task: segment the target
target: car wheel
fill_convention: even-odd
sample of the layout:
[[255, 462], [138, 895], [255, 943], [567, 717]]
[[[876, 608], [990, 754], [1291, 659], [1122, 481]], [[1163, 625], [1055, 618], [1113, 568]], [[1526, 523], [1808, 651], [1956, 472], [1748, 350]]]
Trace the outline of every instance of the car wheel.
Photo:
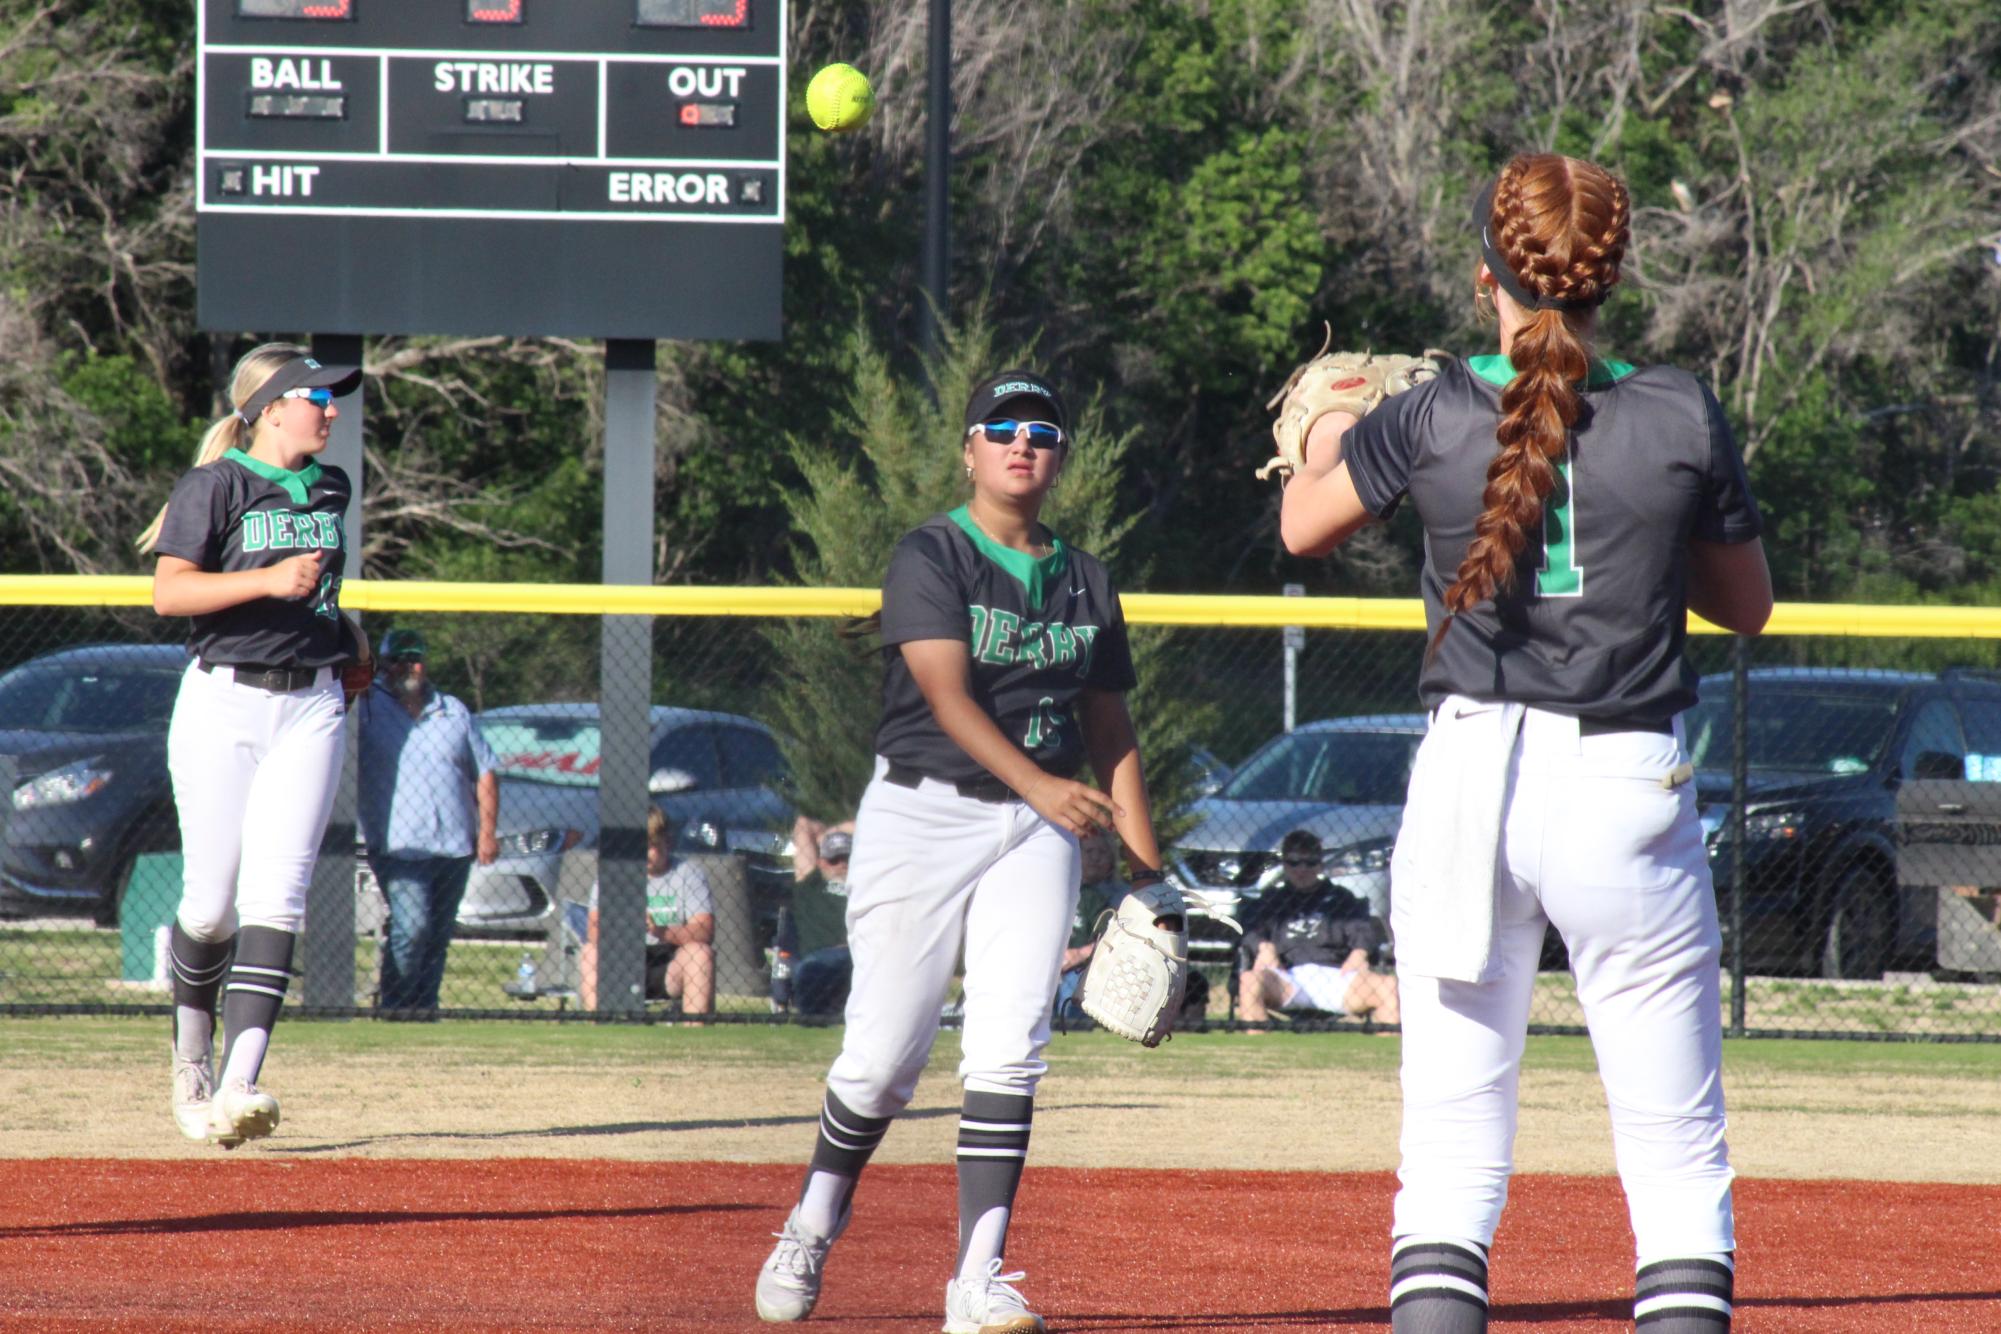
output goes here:
[[127, 854], [114, 868], [111, 880], [102, 893], [93, 912], [93, 919], [96, 926], [103, 928], [116, 927], [120, 925], [123, 897], [129, 884], [137, 854]]
[[1820, 976], [1830, 979], [1878, 980], [1885, 970], [1894, 928], [1888, 892], [1874, 874], [1859, 866], [1843, 873], [1833, 895], [1833, 909], [1822, 941]]

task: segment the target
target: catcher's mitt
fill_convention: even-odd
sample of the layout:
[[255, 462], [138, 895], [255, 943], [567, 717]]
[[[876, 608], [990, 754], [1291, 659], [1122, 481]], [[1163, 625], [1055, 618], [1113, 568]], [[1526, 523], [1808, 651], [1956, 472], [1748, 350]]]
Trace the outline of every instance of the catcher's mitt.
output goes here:
[[1376, 356], [1369, 352], [1327, 352], [1333, 336], [1329, 325], [1321, 353], [1296, 368], [1266, 406], [1279, 410], [1272, 429], [1278, 453], [1256, 470], [1260, 481], [1276, 472], [1286, 477], [1304, 468], [1307, 437], [1315, 422], [1328, 412], [1345, 412], [1361, 418], [1386, 398], [1434, 378], [1440, 370], [1434, 351], [1420, 357], [1398, 355]]
[[356, 699], [368, 690], [372, 682], [375, 668], [372, 649], [357, 620], [345, 611], [342, 615], [347, 633], [353, 642], [353, 649], [349, 657], [340, 664], [341, 684], [346, 705], [351, 707]]

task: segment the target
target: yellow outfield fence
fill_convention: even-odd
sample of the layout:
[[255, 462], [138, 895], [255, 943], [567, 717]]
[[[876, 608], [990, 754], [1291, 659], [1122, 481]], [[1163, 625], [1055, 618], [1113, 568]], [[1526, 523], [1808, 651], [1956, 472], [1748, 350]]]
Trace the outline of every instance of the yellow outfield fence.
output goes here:
[[[879, 607], [879, 590], [866, 588], [647, 586], [352, 580], [342, 585], [342, 605], [354, 611], [766, 617], [836, 617], [866, 615]], [[1424, 628], [1423, 605], [1416, 599], [1129, 593], [1122, 600], [1130, 623], [1142, 625], [1377, 630], [1415, 630]], [[1885, 638], [2001, 638], [2001, 608], [1780, 602], [1765, 632], [1770, 635], [1857, 636]], [[0, 576], [0, 606], [149, 607], [151, 580], [143, 576]], [[1690, 631], [1708, 636], [1728, 633], [1694, 615]]]
[[[470, 869], [436, 1003], [445, 1014], [600, 1017], [587, 950], [596, 873], [600, 683], [642, 681], [654, 704], [647, 791], [711, 886], [715, 929], [697, 968], [649, 974], [645, 1015], [701, 1010], [734, 1020], [837, 1020], [847, 978], [839, 908], [811, 910], [795, 883], [820, 823], [848, 817], [867, 775], [880, 674], [874, 646], [840, 622], [876, 610], [876, 589], [653, 587], [353, 580], [340, 593], [373, 641], [394, 627], [423, 636], [430, 680], [476, 712], [501, 772], [500, 858]], [[1689, 646], [1703, 701], [1682, 717], [1726, 940], [1726, 1001], [1735, 1031], [1994, 1039], [2001, 1026], [2001, 609], [1782, 603], [1763, 637], [1743, 641], [1697, 621]], [[1282, 873], [1278, 844], [1297, 829], [1319, 840], [1327, 875], [1373, 917], [1388, 917], [1388, 866], [1411, 756], [1424, 729], [1415, 692], [1426, 636], [1416, 599], [1126, 594], [1142, 685], [1132, 698], [1176, 878], [1251, 916]], [[0, 1011], [164, 1007], [162, 940], [178, 894], [179, 831], [164, 761], [165, 731], [185, 661], [186, 624], [152, 614], [149, 579], [136, 576], [0, 576], [0, 919]], [[379, 1014], [407, 972], [380, 874], [398, 868], [352, 854], [375, 798], [447, 800], [436, 775], [374, 774], [357, 762], [353, 800], [337, 810], [301, 949], [301, 1004], [318, 1013]], [[1236, 937], [1197, 914], [1190, 949], [1203, 983], [1190, 1021], [1232, 1022]], [[1554, 938], [1534, 1000], [1537, 1024], [1565, 1030], [1583, 1022]], [[1367, 1019], [1303, 1013], [1290, 1022], [1339, 1026]], [[1747, 707], [1741, 733], [1732, 707], [1740, 681]]]

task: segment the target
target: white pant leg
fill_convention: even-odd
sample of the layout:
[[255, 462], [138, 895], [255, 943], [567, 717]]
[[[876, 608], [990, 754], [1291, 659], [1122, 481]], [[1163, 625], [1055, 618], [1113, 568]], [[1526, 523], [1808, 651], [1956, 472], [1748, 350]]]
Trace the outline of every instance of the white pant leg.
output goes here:
[[296, 933], [301, 928], [307, 892], [334, 800], [343, 759], [343, 712], [339, 683], [331, 680], [306, 690], [267, 695], [266, 716], [268, 740], [247, 805], [243, 810], [242, 856], [238, 876], [237, 908], [241, 921]]
[[931, 784], [915, 790], [886, 782], [879, 773], [866, 790], [857, 814], [846, 926], [853, 968], [841, 1051], [827, 1077], [828, 1088], [854, 1113], [871, 1117], [895, 1116], [910, 1100], [939, 1030], [941, 1007], [956, 967], [973, 886], [1008, 846], [1009, 806], [970, 799]]
[[959, 1073], [967, 1089], [1031, 1097], [1047, 1067], [1041, 1055], [1049, 1039], [1051, 1012], [1064, 950], [1072, 928], [1081, 879], [1081, 856], [1077, 838], [1041, 817], [1024, 803], [1009, 803], [1013, 828], [1009, 847], [974, 886], [968, 914], [965, 947], [965, 1001]]
[[[1496, 901], [1496, 949], [1502, 965], [1499, 978], [1480, 984], [1400, 973], [1403, 1113], [1399, 1190], [1394, 1201], [1392, 1235], [1442, 1236], [1490, 1244], [1506, 1201], [1517, 1122], [1518, 1074], [1546, 919], [1527, 885], [1502, 875]], [[1511, 842], [1516, 831], [1512, 817], [1507, 822]]]
[[1671, 748], [1670, 738], [1625, 734], [1583, 739], [1582, 777], [1563, 784], [1568, 808], [1560, 835], [1553, 831], [1547, 848], [1542, 896], [1545, 909], [1566, 939], [1609, 1103], [1617, 1159], [1641, 1260], [1733, 1251], [1735, 1243], [1721, 1073], [1720, 944], [1713, 889], [1691, 783], [1670, 791], [1639, 777], [1611, 777], [1610, 751]]
[[190, 664], [183, 674], [168, 732], [168, 763], [182, 838], [183, 888], [177, 914], [184, 929], [197, 940], [226, 940], [237, 928], [235, 901], [244, 830], [244, 813], [258, 769], [260, 727], [249, 693]]

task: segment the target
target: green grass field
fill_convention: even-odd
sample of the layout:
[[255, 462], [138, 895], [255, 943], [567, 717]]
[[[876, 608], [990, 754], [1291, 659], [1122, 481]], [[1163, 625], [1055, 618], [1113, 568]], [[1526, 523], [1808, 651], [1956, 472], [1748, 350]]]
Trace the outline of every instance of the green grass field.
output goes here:
[[[2001, 986], [1931, 980], [1900, 973], [1880, 983], [1832, 982], [1803, 978], [1753, 977], [1746, 984], [1746, 1027], [1755, 1033], [1843, 1034], [2001, 1040]], [[165, 1005], [164, 990], [122, 979], [121, 941], [117, 931], [59, 924], [0, 928], [0, 1006], [48, 1006], [123, 1007]], [[450, 951], [442, 994], [446, 1009], [552, 1015], [575, 1007], [556, 997], [517, 1002], [500, 989], [513, 977], [524, 953], [542, 959], [539, 941], [458, 940]], [[1546, 1027], [1581, 1029], [1585, 1021], [1569, 973], [1553, 972], [1540, 975], [1531, 1005], [1531, 1022]], [[366, 935], [357, 939], [354, 958], [355, 1006], [368, 1008], [377, 968], [378, 941]], [[719, 994], [718, 1010], [747, 1017], [766, 1015], [769, 1007], [761, 995]], [[1215, 971], [1208, 1015], [1217, 1022], [1229, 1018], [1226, 972]], [[1730, 978], [1723, 978], [1724, 1015], [1729, 1016]]]

